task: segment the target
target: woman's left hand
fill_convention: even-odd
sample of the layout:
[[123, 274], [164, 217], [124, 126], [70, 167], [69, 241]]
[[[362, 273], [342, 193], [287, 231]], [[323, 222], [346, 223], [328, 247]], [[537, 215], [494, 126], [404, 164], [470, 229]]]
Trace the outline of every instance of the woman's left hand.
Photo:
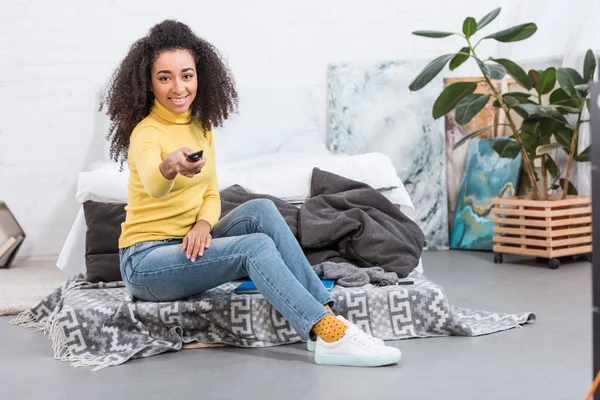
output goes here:
[[209, 248], [211, 243], [212, 237], [210, 233], [211, 228], [209, 223], [203, 220], [199, 220], [196, 224], [188, 233], [184, 238], [182, 244], [182, 250], [187, 253], [187, 258], [194, 262], [197, 256], [202, 256], [205, 249]]

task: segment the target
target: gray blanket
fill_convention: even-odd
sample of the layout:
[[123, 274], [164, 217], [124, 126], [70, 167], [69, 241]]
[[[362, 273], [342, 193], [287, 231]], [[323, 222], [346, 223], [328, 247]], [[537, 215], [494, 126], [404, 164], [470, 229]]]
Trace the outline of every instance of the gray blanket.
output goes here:
[[[92, 366], [96, 369], [122, 364], [131, 359], [147, 357], [181, 349], [184, 344], [202, 343], [208, 345], [224, 344], [242, 347], [266, 347], [302, 341], [294, 329], [260, 294], [242, 295], [233, 294], [236, 283], [228, 283], [188, 299], [175, 302], [144, 302], [133, 299], [121, 282], [91, 284], [82, 275], [71, 279], [35, 306], [18, 316], [11, 323], [41, 330], [51, 338], [55, 358], [70, 362], [75, 366]], [[506, 314], [451, 307], [441, 287], [427, 280], [423, 275], [413, 272], [410, 277], [415, 285], [374, 287], [370, 285], [357, 288], [334, 287], [332, 294], [335, 301], [334, 310], [373, 336], [386, 340], [449, 335], [478, 336], [513, 328], [536, 320], [533, 313]], [[312, 353], [304, 352], [305, 362], [312, 362]]]
[[297, 238], [309, 261], [313, 266], [326, 261], [350, 263], [362, 267], [380, 267], [387, 272], [393, 272], [402, 278], [406, 277], [418, 264], [424, 244], [424, 235], [419, 227], [378, 191], [366, 184], [348, 179], [314, 167], [311, 182], [311, 197], [299, 208], [273, 196], [247, 193], [242, 187], [235, 185], [221, 191], [222, 216], [244, 202], [257, 198], [268, 198], [273, 201]]

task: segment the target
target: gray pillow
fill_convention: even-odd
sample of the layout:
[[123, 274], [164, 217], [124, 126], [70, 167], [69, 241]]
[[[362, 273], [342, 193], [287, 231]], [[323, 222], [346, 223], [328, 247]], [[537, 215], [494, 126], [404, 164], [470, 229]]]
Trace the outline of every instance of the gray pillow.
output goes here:
[[86, 262], [87, 280], [94, 283], [99, 282], [121, 281], [118, 242], [121, 232], [121, 225], [125, 220], [126, 213], [124, 208], [126, 204], [116, 203], [103, 203], [91, 201], [87, 201], [83, 204], [85, 220], [87, 225], [85, 258]]

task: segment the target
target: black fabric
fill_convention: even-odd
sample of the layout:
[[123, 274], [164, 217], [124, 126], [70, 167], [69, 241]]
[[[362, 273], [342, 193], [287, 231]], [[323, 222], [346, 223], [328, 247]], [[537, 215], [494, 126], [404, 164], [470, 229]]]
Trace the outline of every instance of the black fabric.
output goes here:
[[90, 201], [86, 201], [83, 205], [85, 218], [87, 227], [86, 238], [86, 247], [85, 254], [86, 262], [87, 280], [94, 283], [101, 282], [121, 281], [118, 242], [121, 232], [121, 225], [125, 220], [126, 213], [124, 208], [126, 204], [116, 203], [105, 203]]
[[338, 175], [314, 168], [311, 181], [311, 196], [300, 208], [298, 213], [296, 207], [271, 196], [247, 193], [242, 187], [235, 185], [221, 191], [221, 202], [228, 205], [223, 211], [223, 215], [244, 202], [257, 198], [271, 198], [297, 238], [309, 261], [314, 266], [326, 261], [335, 262], [348, 262], [361, 267], [382, 267], [384, 271], [397, 273], [399, 277], [404, 278], [417, 267], [425, 241], [424, 235], [418, 225], [405, 215], [383, 195], [369, 185], [348, 179]]

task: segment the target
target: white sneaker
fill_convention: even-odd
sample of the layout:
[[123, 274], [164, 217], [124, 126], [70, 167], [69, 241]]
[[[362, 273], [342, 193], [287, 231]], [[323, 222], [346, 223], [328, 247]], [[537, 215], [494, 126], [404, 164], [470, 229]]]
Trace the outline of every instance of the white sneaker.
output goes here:
[[324, 341], [319, 337], [316, 342], [315, 357], [315, 363], [323, 365], [362, 366], [380, 366], [392, 364], [399, 362], [402, 358], [401, 351], [397, 348], [384, 345], [381, 341], [372, 337], [354, 325], [349, 325], [343, 338], [333, 343], [328, 343]]
[[[310, 352], [315, 352], [316, 346], [316, 340], [313, 340], [309, 337], [307, 341], [307, 350]], [[353, 326], [351, 325], [357, 326], [351, 322], [340, 315], [338, 315], [337, 318], [344, 322], [347, 326]], [[378, 338], [373, 337], [374, 340], [379, 341], [381, 345], [385, 345], [383, 340]]]

